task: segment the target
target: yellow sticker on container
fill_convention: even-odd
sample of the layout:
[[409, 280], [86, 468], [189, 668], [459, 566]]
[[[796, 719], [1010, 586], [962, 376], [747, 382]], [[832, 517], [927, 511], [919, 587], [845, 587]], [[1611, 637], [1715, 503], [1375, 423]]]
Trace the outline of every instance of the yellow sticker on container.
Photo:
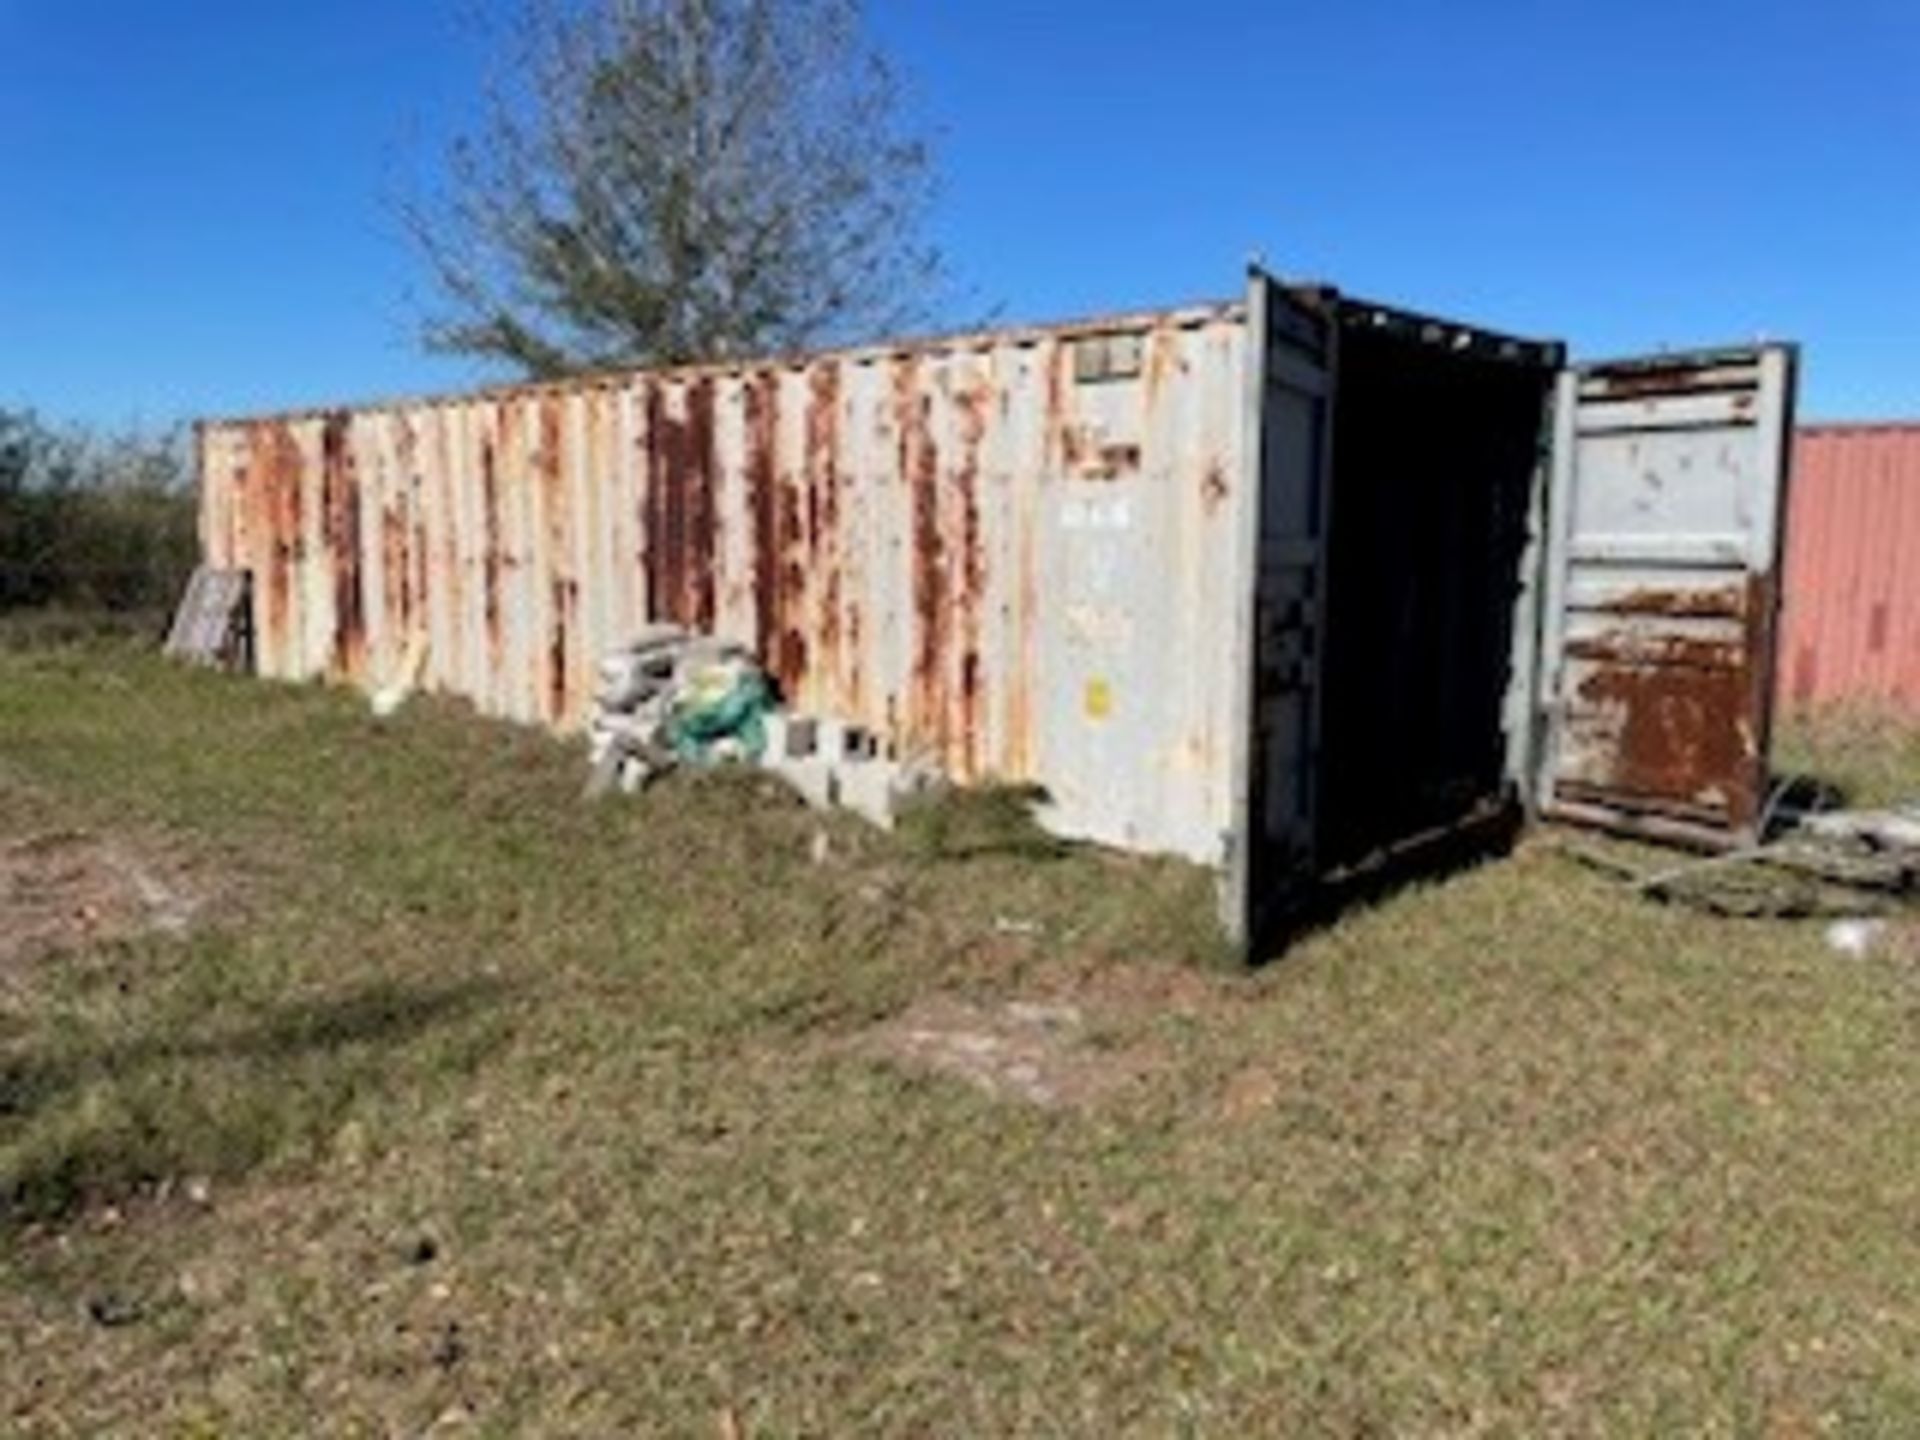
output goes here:
[[1108, 681], [1103, 678], [1094, 678], [1087, 681], [1084, 693], [1084, 710], [1089, 719], [1104, 720], [1111, 716], [1113, 705], [1112, 689]]

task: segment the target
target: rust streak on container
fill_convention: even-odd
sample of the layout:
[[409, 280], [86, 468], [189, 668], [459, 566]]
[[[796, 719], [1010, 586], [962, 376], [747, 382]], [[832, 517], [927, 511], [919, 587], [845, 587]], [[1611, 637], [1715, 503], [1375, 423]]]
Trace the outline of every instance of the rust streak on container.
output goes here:
[[1598, 608], [1612, 614], [1682, 618], [1717, 618], [1740, 619], [1748, 613], [1747, 587], [1737, 583], [1711, 590], [1691, 589], [1667, 590], [1641, 589], [1610, 599]]
[[1617, 633], [1568, 641], [1565, 649], [1570, 658], [1600, 663], [1631, 666], [1654, 665], [1694, 670], [1730, 671], [1743, 670], [1747, 663], [1746, 644], [1688, 636]]
[[331, 666], [337, 676], [357, 679], [364, 674], [365, 620], [361, 581], [360, 490], [357, 468], [347, 440], [352, 416], [345, 412], [332, 412], [324, 420], [322, 430], [322, 499], [325, 538], [334, 594], [334, 628]]
[[1009, 606], [1013, 646], [1016, 659], [1006, 680], [1007, 704], [1005, 721], [1004, 764], [1006, 779], [1031, 779], [1036, 759], [1033, 706], [1034, 668], [1037, 656], [1035, 603], [1037, 589], [1035, 524], [1030, 503], [1031, 487], [1022, 485], [1014, 500], [1020, 512], [1016, 519], [1017, 557], [1016, 604]]
[[568, 660], [568, 616], [576, 586], [574, 582], [556, 574], [549, 581], [550, 630], [547, 653], [548, 686], [545, 698], [548, 720], [557, 724], [566, 719], [569, 691], [567, 674]]
[[444, 591], [442, 632], [447, 638], [446, 654], [433, 656], [433, 671], [449, 687], [459, 687], [463, 681], [465, 652], [463, 638], [469, 631], [466, 619], [471, 607], [471, 583], [463, 568], [461, 508], [454, 485], [455, 470], [465, 471], [464, 456], [457, 450], [454, 435], [456, 411], [443, 409], [432, 416], [434, 504], [440, 519], [438, 538], [438, 588]]
[[684, 469], [679, 457], [684, 451], [684, 427], [667, 414], [665, 389], [661, 381], [650, 379], [645, 384], [645, 501], [642, 530], [648, 598], [646, 611], [650, 620], [686, 623], [688, 617], [683, 610], [686, 527]]
[[232, 467], [228, 476], [225, 500], [223, 533], [219, 538], [224, 548], [213, 557], [228, 566], [252, 563], [249, 507], [251, 503], [249, 465], [244, 462]]
[[962, 779], [974, 779], [980, 774], [983, 736], [982, 658], [981, 653], [982, 613], [988, 580], [979, 494], [982, 451], [993, 400], [993, 386], [986, 379], [960, 396], [961, 455], [957, 474], [961, 514], [959, 585], [959, 616], [961, 637], [959, 726], [962, 751]]
[[1229, 490], [1224, 465], [1216, 459], [1209, 462], [1202, 483], [1202, 506], [1204, 515], [1211, 517], [1217, 513], [1229, 494]]
[[496, 435], [483, 434], [480, 447], [483, 517], [482, 550], [482, 574], [485, 628], [488, 662], [493, 669], [489, 684], [500, 677], [504, 650], [502, 599], [503, 545], [498, 446]]
[[1138, 471], [1142, 462], [1142, 451], [1138, 445], [1122, 443], [1099, 445], [1087, 460], [1082, 472], [1084, 478], [1106, 481], [1116, 480]]
[[1159, 328], [1146, 336], [1144, 341], [1146, 349], [1144, 383], [1145, 410], [1152, 412], [1159, 403], [1160, 396], [1170, 375], [1177, 365], [1177, 339], [1173, 332]]
[[430, 603], [429, 579], [433, 570], [428, 548], [428, 528], [425, 507], [426, 483], [419, 462], [417, 429], [408, 417], [396, 416], [393, 423], [397, 426], [396, 457], [408, 498], [408, 512], [411, 528], [408, 575], [409, 611], [409, 636], [425, 629]]
[[1058, 341], [1049, 349], [1047, 361], [1045, 414], [1044, 419], [1048, 463], [1056, 462], [1070, 472], [1078, 461], [1078, 437], [1074, 428], [1069, 399], [1069, 372], [1073, 361], [1070, 342]]
[[777, 475], [778, 508], [776, 542], [778, 562], [775, 584], [780, 619], [773, 661], [775, 672], [788, 692], [798, 694], [806, 682], [809, 656], [805, 607], [807, 584], [808, 537], [801, 487], [805, 477], [785, 468]]
[[714, 504], [714, 391], [711, 377], [703, 375], [683, 388], [684, 412], [678, 419], [668, 413], [664, 383], [650, 379], [646, 385], [647, 451], [646, 561], [650, 617], [675, 622], [704, 633], [712, 631], [716, 608], [715, 573], [717, 526]]
[[576, 588], [565, 572], [568, 541], [562, 443], [562, 410], [558, 398], [550, 394], [541, 399], [538, 412], [539, 444], [536, 468], [547, 535], [549, 574], [549, 633], [547, 638], [545, 703], [548, 720], [560, 724], [568, 715], [572, 594]]
[[819, 654], [812, 659], [823, 687], [834, 693], [835, 709], [849, 708], [837, 691], [840, 673], [843, 552], [840, 531], [840, 480], [838, 468], [838, 437], [839, 373], [832, 361], [813, 366], [808, 375], [808, 404], [805, 427], [805, 462], [811, 519], [809, 536], [812, 573], [819, 578], [821, 591], [816, 632]]
[[400, 626], [395, 638], [398, 652], [402, 654], [415, 629], [419, 605], [419, 588], [416, 574], [422, 537], [417, 489], [413, 479], [411, 460], [411, 431], [404, 417], [396, 415], [390, 421], [392, 440], [392, 464], [384, 479], [387, 506], [395, 519], [397, 534]]
[[390, 622], [397, 621], [396, 635], [404, 635], [408, 624], [411, 597], [407, 573], [406, 526], [395, 500], [390, 496], [382, 502], [381, 515], [382, 594], [384, 608]]
[[688, 488], [686, 541], [691, 548], [684, 565], [691, 593], [686, 599], [694, 628], [703, 633], [713, 632], [717, 611], [716, 577], [719, 539], [715, 487], [717, 467], [715, 448], [715, 390], [712, 375], [702, 375], [688, 386], [685, 467], [685, 482]]
[[1723, 370], [1716, 377], [1716, 365], [1693, 362], [1677, 362], [1672, 364], [1614, 369], [1600, 372], [1590, 382], [1600, 395], [1609, 399], [1651, 398], [1669, 395], [1694, 395], [1713, 389], [1752, 390], [1754, 381], [1744, 376], [1735, 379]]
[[652, 561], [654, 540], [651, 524], [653, 515], [652, 470], [653, 442], [651, 436], [654, 421], [655, 401], [643, 387], [636, 385], [630, 403], [631, 412], [637, 417], [640, 433], [634, 440], [636, 469], [634, 484], [634, 533], [633, 572], [637, 580], [637, 611], [642, 620], [656, 619]]
[[269, 537], [265, 614], [263, 618], [261, 642], [269, 653], [288, 654], [293, 633], [293, 576], [304, 558], [301, 538], [302, 468], [299, 451], [286, 424], [273, 422], [254, 427], [253, 446], [262, 459], [255, 467], [255, 496], [261, 523], [256, 527], [259, 534]]
[[783, 673], [779, 648], [782, 617], [780, 583], [779, 502], [776, 454], [778, 428], [778, 374], [764, 370], [746, 379], [742, 393], [747, 451], [744, 467], [753, 540], [753, 597], [757, 652], [773, 670], [783, 693], [790, 695], [798, 677]]
[[914, 639], [908, 722], [916, 737], [946, 756], [944, 681], [948, 595], [945, 547], [940, 525], [939, 454], [931, 430], [932, 397], [921, 388], [917, 358], [908, 355], [895, 360], [892, 374], [899, 448], [898, 467], [910, 486]]

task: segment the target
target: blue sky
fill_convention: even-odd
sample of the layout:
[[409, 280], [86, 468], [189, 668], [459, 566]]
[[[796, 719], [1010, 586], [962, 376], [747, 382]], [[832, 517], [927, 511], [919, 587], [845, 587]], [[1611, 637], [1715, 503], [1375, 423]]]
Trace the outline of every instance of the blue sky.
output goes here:
[[[946, 179], [936, 231], [974, 304], [1036, 319], [1233, 293], [1251, 250], [1287, 275], [1329, 279], [1350, 291], [1522, 332], [1561, 336], [1590, 356], [1769, 334], [1806, 345], [1802, 414], [1828, 418], [1920, 414], [1920, 10], [1909, 0], [1614, 0], [1608, 4], [1253, 0], [876, 0], [877, 25], [940, 137]], [[483, 58], [458, 21], [466, 0], [172, 0], [0, 0], [0, 403], [30, 403], [58, 418], [126, 424], [455, 386], [478, 377], [471, 366], [421, 355], [411, 339], [409, 295], [420, 278], [385, 204], [466, 108]]]

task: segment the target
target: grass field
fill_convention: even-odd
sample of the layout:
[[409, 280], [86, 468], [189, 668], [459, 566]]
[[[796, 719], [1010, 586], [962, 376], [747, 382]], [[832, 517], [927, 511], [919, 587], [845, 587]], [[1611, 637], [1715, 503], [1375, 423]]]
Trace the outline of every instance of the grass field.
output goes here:
[[[0, 922], [0, 1387], [0, 1431], [76, 1435], [426, 1434], [1920, 1434], [1920, 962], [1911, 946], [1845, 959], [1808, 923], [1728, 921], [1640, 901], [1547, 843], [1357, 912], [1250, 976], [1212, 956], [1204, 875], [1035, 842], [990, 798], [882, 838], [737, 776], [671, 781], [641, 799], [584, 807], [575, 750], [429, 703], [378, 726], [350, 696], [185, 673], [127, 649], [0, 650]], [[1871, 786], [1920, 786], [1920, 748], [1850, 735], [1834, 763]]]

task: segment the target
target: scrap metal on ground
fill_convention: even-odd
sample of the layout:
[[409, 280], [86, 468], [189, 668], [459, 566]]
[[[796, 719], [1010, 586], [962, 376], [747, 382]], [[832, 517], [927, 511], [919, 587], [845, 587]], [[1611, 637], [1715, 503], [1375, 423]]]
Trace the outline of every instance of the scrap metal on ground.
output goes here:
[[1588, 847], [1569, 847], [1566, 852], [1578, 861], [1628, 881], [1636, 892], [1660, 901], [1686, 904], [1721, 915], [1782, 918], [1821, 915], [1868, 916], [1889, 913], [1920, 899], [1920, 802], [1889, 808], [1791, 811], [1777, 804], [1760, 842], [1647, 872], [1614, 855]]
[[251, 671], [253, 663], [253, 637], [250, 572], [243, 569], [222, 569], [200, 564], [194, 571], [174, 616], [163, 647], [166, 654], [200, 664]]

